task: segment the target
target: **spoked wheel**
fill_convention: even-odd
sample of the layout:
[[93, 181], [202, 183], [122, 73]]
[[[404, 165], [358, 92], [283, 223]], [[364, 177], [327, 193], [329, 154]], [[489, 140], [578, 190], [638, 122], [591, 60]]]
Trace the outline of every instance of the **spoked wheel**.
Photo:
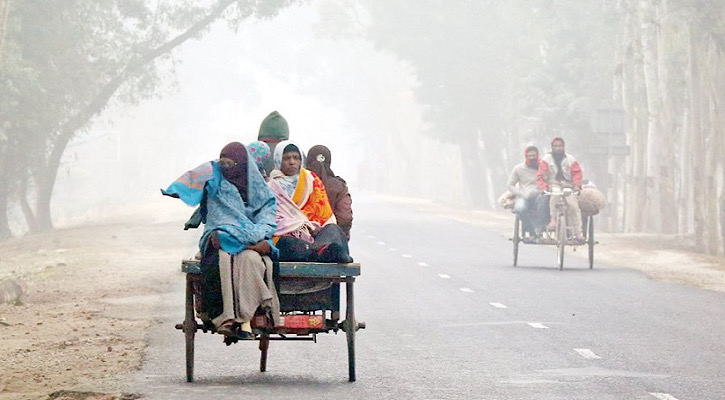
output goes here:
[[594, 227], [593, 216], [589, 216], [587, 220], [588, 221], [587, 226], [587, 240], [588, 246], [589, 268], [591, 269], [593, 268], [594, 254], [594, 247], [595, 243], [594, 234]]
[[357, 324], [355, 320], [353, 287], [354, 277], [350, 276], [345, 278], [346, 288], [346, 319], [344, 322], [344, 329], [346, 333], [347, 341], [348, 353], [349, 381], [353, 383], [356, 379], [355, 372], [355, 332], [357, 328]]
[[558, 217], [557, 226], [556, 236], [557, 242], [557, 259], [559, 270], [563, 270], [564, 258], [564, 253], [567, 240], [567, 235], [566, 220], [563, 214]]
[[265, 372], [267, 363], [267, 355], [270, 341], [270, 337], [269, 333], [265, 332], [260, 335], [259, 344], [259, 348], [261, 352], [260, 361], [260, 372]]
[[187, 382], [193, 382], [194, 368], [194, 343], [195, 333], [198, 328], [195, 318], [194, 307], [194, 300], [192, 276], [187, 274], [186, 292], [185, 311], [185, 317], [182, 328], [185, 335], [186, 347], [186, 368]]
[[515, 219], [514, 233], [512, 241], [513, 241], [513, 266], [516, 267], [517, 265], [518, 254], [519, 248], [519, 244], [521, 240], [521, 225], [522, 223], [519, 215], [517, 213]]

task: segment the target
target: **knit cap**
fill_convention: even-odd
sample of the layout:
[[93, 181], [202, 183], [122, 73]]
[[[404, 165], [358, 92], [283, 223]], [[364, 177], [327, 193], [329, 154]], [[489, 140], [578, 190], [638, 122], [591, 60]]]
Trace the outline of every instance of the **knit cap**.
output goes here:
[[267, 142], [268, 141], [272, 141], [276, 142], [289, 139], [289, 128], [286, 119], [280, 115], [277, 111], [272, 111], [262, 122], [259, 129], [258, 140]]

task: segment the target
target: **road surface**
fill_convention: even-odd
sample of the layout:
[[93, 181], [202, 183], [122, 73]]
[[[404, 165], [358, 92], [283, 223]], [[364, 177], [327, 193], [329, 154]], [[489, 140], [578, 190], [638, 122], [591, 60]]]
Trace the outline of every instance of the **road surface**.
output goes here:
[[725, 294], [651, 280], [637, 271], [598, 264], [590, 271], [583, 247], [577, 256], [568, 248], [564, 271], [557, 270], [554, 246], [520, 245], [519, 267], [512, 267], [512, 245], [504, 236], [473, 225], [371, 198], [355, 198], [355, 219], [351, 247], [356, 261], [362, 263], [362, 274], [355, 283], [356, 316], [368, 326], [357, 333], [357, 382], [347, 382], [347, 347], [344, 333], [319, 335], [317, 342], [271, 342], [266, 373], [259, 372], [257, 342], [242, 342], [226, 347], [219, 335], [198, 333], [196, 343], [195, 383], [185, 382], [183, 334], [172, 327], [183, 320], [184, 275], [179, 272], [177, 289], [164, 295], [162, 305], [156, 312], [159, 323], [150, 330], [150, 345], [143, 366], [128, 383], [128, 392], [140, 393], [147, 399], [308, 399], [603, 399], [682, 400], [725, 399], [725, 339]]

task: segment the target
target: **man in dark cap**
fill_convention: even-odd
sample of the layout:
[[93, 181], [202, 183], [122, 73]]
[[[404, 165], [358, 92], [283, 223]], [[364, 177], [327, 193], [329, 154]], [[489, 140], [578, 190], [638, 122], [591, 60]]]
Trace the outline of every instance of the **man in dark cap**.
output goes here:
[[[270, 153], [273, 154], [276, 146], [279, 142], [289, 139], [289, 128], [286, 119], [277, 111], [273, 111], [266, 117], [264, 119], [260, 125], [258, 136], [258, 140], [267, 143], [270, 149]], [[272, 159], [271, 158], [265, 162], [264, 168], [268, 176], [274, 167]]]

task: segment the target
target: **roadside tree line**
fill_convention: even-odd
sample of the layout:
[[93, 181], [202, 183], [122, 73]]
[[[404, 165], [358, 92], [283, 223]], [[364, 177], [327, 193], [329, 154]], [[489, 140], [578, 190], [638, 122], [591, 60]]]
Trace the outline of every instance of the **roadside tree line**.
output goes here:
[[273, 16], [291, 0], [278, 0], [259, 2], [248, 0], [183, 1], [105, 0], [70, 0], [24, 1], [0, 0], [0, 239], [12, 236], [8, 216], [12, 205], [19, 205], [30, 233], [52, 229], [51, 201], [61, 159], [70, 141], [89, 127], [93, 120], [111, 103], [134, 104], [151, 96], [157, 96], [164, 83], [163, 76], [174, 71], [173, 50], [187, 41], [200, 38], [216, 20], [224, 19], [233, 27], [252, 16], [264, 18]]

